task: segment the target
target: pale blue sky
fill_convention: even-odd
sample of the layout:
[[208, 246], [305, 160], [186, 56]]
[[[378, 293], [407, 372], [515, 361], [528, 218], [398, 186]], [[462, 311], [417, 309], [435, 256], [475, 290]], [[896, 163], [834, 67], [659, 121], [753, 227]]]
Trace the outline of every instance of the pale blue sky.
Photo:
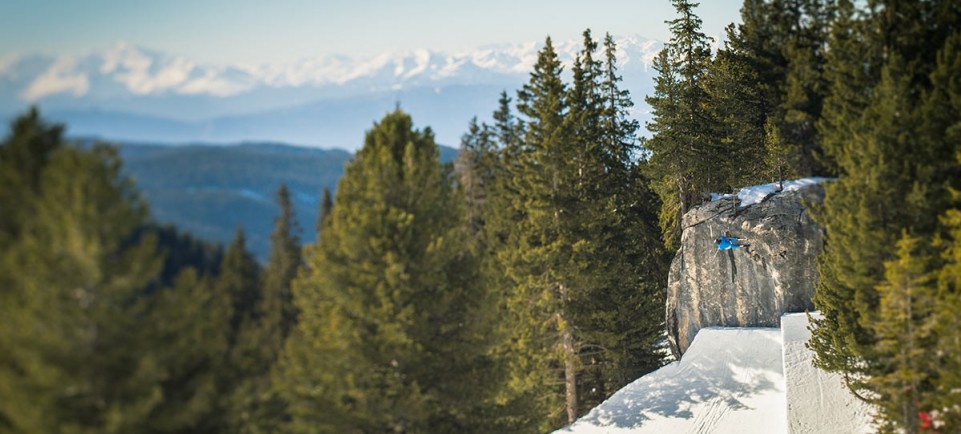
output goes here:
[[[489, 44], [541, 41], [547, 34], [557, 40], [576, 39], [585, 28], [591, 28], [596, 34], [637, 35], [663, 40], [670, 36], [665, 21], [676, 17], [669, 0], [406, 0], [325, 0], [223, 1], [201, 0], [0, 0], [0, 56], [16, 53], [79, 54], [106, 48], [120, 41], [184, 56], [196, 61], [219, 64], [290, 62], [319, 55], [336, 54], [364, 57], [381, 53], [425, 48], [444, 51], [466, 50]], [[697, 12], [704, 22], [704, 31], [710, 36], [718, 36], [728, 23], [739, 20], [740, 0], [702, 0]]]

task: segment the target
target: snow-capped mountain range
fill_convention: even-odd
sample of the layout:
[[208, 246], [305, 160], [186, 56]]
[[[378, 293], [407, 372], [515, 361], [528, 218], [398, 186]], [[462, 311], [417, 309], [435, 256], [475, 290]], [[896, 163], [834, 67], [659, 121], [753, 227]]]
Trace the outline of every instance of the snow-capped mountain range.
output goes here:
[[[432, 126], [440, 143], [455, 145], [471, 117], [487, 118], [494, 109], [501, 89], [512, 95], [527, 80], [543, 43], [490, 46], [457, 53], [418, 50], [361, 58], [339, 55], [309, 57], [291, 64], [249, 65], [214, 65], [200, 63], [184, 57], [119, 42], [108, 49], [79, 56], [50, 56], [39, 54], [0, 55], [0, 118], [8, 119], [35, 103], [48, 116], [67, 123], [71, 134], [100, 136], [109, 139], [171, 142], [192, 141], [223, 142], [246, 140], [268, 140], [353, 149], [362, 142], [363, 129], [398, 104], [411, 113], [419, 126]], [[647, 107], [642, 98], [651, 90], [651, 62], [664, 44], [641, 37], [617, 37], [618, 61], [625, 85], [633, 93], [638, 118], [643, 119]], [[555, 48], [568, 70], [581, 46], [578, 40], [555, 42]]]

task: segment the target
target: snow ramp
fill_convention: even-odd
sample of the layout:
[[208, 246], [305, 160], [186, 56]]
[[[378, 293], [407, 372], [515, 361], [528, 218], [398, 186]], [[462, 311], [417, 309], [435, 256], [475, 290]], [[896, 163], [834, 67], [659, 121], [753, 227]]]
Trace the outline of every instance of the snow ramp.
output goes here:
[[[811, 337], [806, 314], [788, 314], [781, 317], [783, 347], [784, 371], [786, 383], [788, 424], [792, 434], [811, 434], [830, 433], [847, 434], [872, 433], [877, 431], [869, 424], [873, 414], [869, 405], [855, 398], [843, 384], [843, 380], [841, 376], [823, 371], [813, 366], [814, 352], [806, 348], [805, 344]], [[820, 317], [814, 313], [815, 319]]]
[[555, 433], [602, 434], [651, 433], [695, 433], [702, 434], [841, 433], [848, 434], [873, 432], [869, 425], [870, 413], [866, 405], [856, 401], [844, 387], [839, 377], [816, 369], [811, 363], [814, 354], [803, 345], [810, 338], [806, 314], [789, 314], [782, 317], [781, 328], [702, 328], [682, 358], [634, 381], [570, 426]]

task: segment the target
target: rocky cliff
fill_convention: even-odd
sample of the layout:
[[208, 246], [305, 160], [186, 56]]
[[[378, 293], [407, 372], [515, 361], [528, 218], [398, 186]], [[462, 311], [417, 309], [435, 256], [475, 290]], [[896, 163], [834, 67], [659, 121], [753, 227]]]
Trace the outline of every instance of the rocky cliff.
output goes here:
[[[685, 352], [701, 328], [716, 326], [743, 327], [778, 327], [782, 313], [814, 310], [812, 299], [817, 278], [815, 260], [823, 245], [823, 231], [814, 223], [804, 205], [823, 201], [824, 191], [821, 185], [812, 182], [795, 190], [767, 194], [756, 203], [743, 194], [714, 201], [693, 209], [684, 216], [681, 246], [671, 265], [667, 291], [666, 320], [672, 350], [677, 357]], [[739, 237], [744, 247], [736, 250], [718, 251], [714, 241], [721, 235]]]

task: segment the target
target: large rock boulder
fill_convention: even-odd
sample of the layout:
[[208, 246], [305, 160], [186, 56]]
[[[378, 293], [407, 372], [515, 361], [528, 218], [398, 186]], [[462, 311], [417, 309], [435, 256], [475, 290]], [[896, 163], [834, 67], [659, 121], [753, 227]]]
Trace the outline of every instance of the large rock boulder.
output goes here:
[[[744, 194], [716, 200], [693, 209], [684, 215], [680, 248], [671, 265], [667, 291], [666, 320], [672, 350], [677, 358], [685, 352], [700, 329], [715, 326], [740, 327], [778, 327], [781, 316], [787, 312], [801, 312], [814, 309], [812, 302], [817, 277], [815, 259], [823, 246], [823, 231], [814, 223], [804, 203], [820, 203], [824, 196], [823, 187], [814, 182], [793, 191], [771, 193], [758, 202], [746, 199]], [[745, 247], [737, 250], [718, 251], [714, 241], [722, 234], [740, 238]]]

